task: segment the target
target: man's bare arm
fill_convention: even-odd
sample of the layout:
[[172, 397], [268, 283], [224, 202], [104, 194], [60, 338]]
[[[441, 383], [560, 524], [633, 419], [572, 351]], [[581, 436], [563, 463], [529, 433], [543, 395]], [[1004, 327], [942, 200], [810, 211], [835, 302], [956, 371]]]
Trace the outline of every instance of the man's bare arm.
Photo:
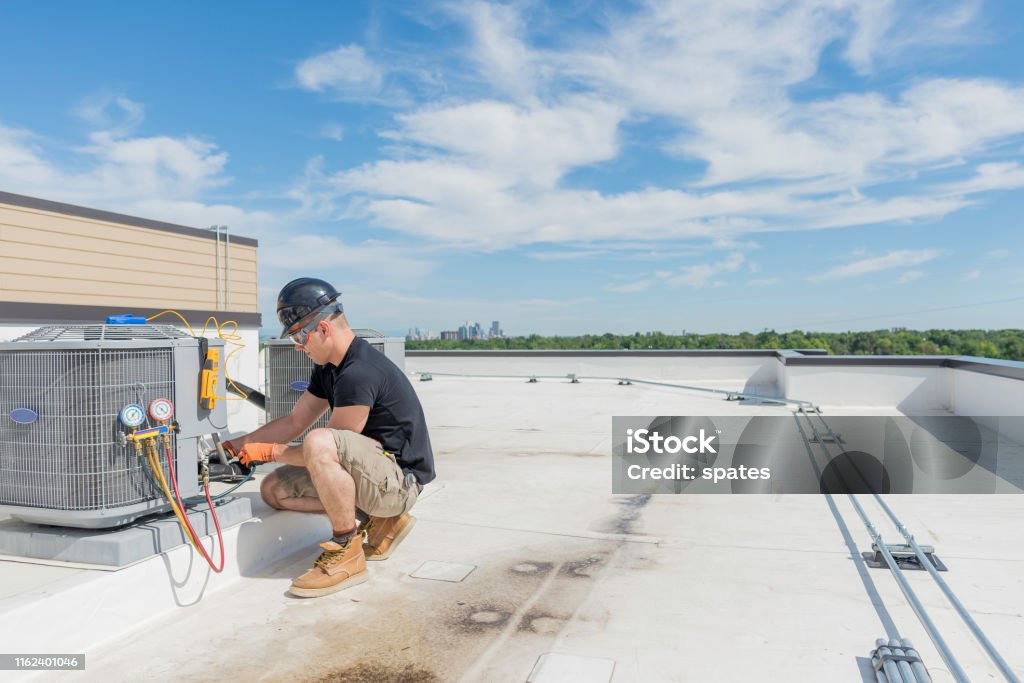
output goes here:
[[270, 422], [247, 435], [230, 440], [232, 444], [238, 452], [248, 443], [280, 443], [287, 444], [296, 438], [311, 425], [328, 409], [329, 405], [326, 399], [316, 397], [305, 391], [298, 400], [290, 413]]

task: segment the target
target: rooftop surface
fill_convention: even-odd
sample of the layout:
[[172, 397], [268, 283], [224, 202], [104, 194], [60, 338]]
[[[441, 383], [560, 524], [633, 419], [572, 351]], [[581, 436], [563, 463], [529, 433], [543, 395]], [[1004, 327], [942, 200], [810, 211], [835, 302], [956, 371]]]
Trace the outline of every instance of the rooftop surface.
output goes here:
[[[954, 680], [888, 570], [868, 568], [859, 557], [871, 541], [846, 495], [696, 495], [616, 496], [611, 493], [611, 423], [612, 415], [792, 415], [793, 407], [724, 400], [719, 396], [654, 386], [562, 381], [438, 377], [415, 385], [428, 417], [439, 477], [425, 489], [414, 510], [418, 526], [388, 561], [369, 563], [369, 582], [318, 600], [288, 597], [289, 580], [308, 569], [329, 529], [323, 518], [268, 510], [257, 497], [255, 481], [246, 486], [261, 524], [246, 523], [229, 548], [229, 563], [250, 557], [236, 579], [176, 600], [180, 605], [123, 628], [94, 633], [85, 672], [49, 673], [43, 679], [97, 681], [185, 679], [190, 680], [614, 681], [875, 680], [868, 658], [878, 637], [912, 638], [935, 681]], [[950, 570], [943, 576], [1019, 677], [1024, 672], [1024, 558], [1024, 498], [1013, 495], [886, 496], [886, 500], [922, 544], [930, 544]], [[16, 601], [60, 594], [69, 583], [103, 573], [108, 602], [97, 624], [138, 598], [138, 591], [167, 592], [181, 576], [180, 562], [166, 561], [150, 572], [148, 589], [108, 578], [125, 574], [3, 562], [6, 590], [0, 610]], [[905, 573], [963, 668], [977, 681], [1002, 678], [926, 572]], [[306, 535], [295, 551], [260, 567], [253, 544], [274, 544], [301, 526]], [[825, 414], [901, 414], [894, 405], [832, 405], [816, 396]], [[889, 544], [901, 539], [873, 499], [857, 496]], [[43, 653], [56, 651], [46, 631], [25, 634], [18, 645]], [[745, 382], [706, 380], [708, 386], [739, 391]], [[70, 596], [63, 605], [69, 613], [87, 608]]]

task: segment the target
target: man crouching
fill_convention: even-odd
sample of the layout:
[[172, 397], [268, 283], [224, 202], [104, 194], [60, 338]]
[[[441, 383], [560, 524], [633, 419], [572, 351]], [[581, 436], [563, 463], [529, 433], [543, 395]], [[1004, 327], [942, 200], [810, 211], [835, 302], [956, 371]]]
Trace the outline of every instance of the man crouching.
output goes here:
[[[289, 414], [267, 424], [252, 433], [225, 443], [245, 465], [273, 460], [284, 464], [262, 480], [261, 495], [268, 505], [277, 509], [326, 514], [332, 523], [333, 537], [320, 545], [323, 551], [309, 571], [293, 580], [289, 592], [300, 597], [320, 597], [366, 581], [366, 560], [386, 560], [416, 523], [409, 513], [424, 485], [435, 478], [433, 455], [422, 407], [406, 375], [386, 357], [352, 332], [344, 314], [338, 292], [327, 281], [302, 277], [287, 284], [278, 295], [277, 311], [284, 332], [315, 365], [308, 387]], [[310, 431], [300, 446], [288, 445], [330, 408], [329, 427]], [[364, 525], [357, 530], [357, 509], [365, 514]]]

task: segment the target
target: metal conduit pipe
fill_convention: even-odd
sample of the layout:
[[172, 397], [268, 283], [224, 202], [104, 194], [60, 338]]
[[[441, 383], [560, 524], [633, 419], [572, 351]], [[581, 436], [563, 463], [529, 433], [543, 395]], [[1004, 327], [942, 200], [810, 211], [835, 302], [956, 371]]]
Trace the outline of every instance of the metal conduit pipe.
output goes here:
[[903, 638], [902, 643], [905, 648], [905, 653], [909, 656], [914, 657], [918, 660], [910, 664], [911, 668], [915, 675], [918, 683], [931, 683], [931, 678], [924, 665], [920, 660], [919, 654], [909, 639]]
[[[876, 669], [876, 679], [881, 683], [932, 683], [932, 679], [921, 661], [918, 652], [914, 649], [910, 640], [894, 638], [887, 641], [881, 638], [876, 640], [877, 651], [872, 658], [872, 664]], [[883, 656], [911, 657], [916, 661], [899, 661], [887, 660], [879, 667], [878, 662]]]
[[229, 225], [220, 226], [224, 229], [225, 239], [225, 310], [230, 311], [231, 309], [230, 271], [230, 242]]
[[[916, 677], [908, 661], [897, 661], [897, 667], [903, 679], [907, 683], [915, 683]], [[897, 639], [890, 639], [888, 644], [893, 654], [899, 656], [905, 656], [905, 650]]]
[[620, 381], [628, 381], [632, 383], [707, 392], [730, 396], [736, 396], [761, 401], [816, 408], [812, 402], [804, 400], [762, 396], [745, 392], [733, 391], [688, 385], [683, 385], [624, 377], [598, 377], [582, 376], [577, 379]]
[[[873, 494], [878, 503], [913, 550], [919, 562], [923, 566], [938, 585], [975, 637], [1009, 683], [1021, 683], [1020, 678], [1016, 675], [967, 610], [927, 557], [911, 533], [877, 492]], [[815, 410], [816, 414], [833, 439], [838, 439], [822, 416], [819, 410]]]
[[419, 375], [426, 375], [442, 377], [456, 377], [500, 379], [566, 379], [568, 375], [549, 375], [527, 374], [508, 375], [498, 374], [480, 374], [450, 373], [426, 371], [415, 371], [410, 374]]
[[955, 680], [959, 682], [966, 682], [970, 680], [954, 656], [925, 609], [909, 584], [884, 542], [883, 538], [865, 517], [865, 522], [870, 536], [882, 555], [901, 590], [939, 652], [940, 655], [949, 668]]
[[[884, 638], [876, 640], [876, 649], [872, 654], [871, 664], [875, 672], [875, 678], [877, 683], [890, 683], [895, 675], [890, 665], [888, 675], [886, 672], [886, 667], [892, 661], [882, 661], [882, 650], [883, 644], [887, 642]], [[804, 445], [811, 460], [811, 464], [819, 478], [823, 473], [815, 461], [813, 453], [810, 447], [810, 442], [799, 417], [799, 413], [794, 413], [795, 425], [804, 441]], [[895, 634], [896, 638], [894, 639], [901, 643], [899, 634], [894, 625], [890, 635]], [[831, 500], [832, 494], [825, 492], [825, 498]], [[813, 430], [813, 424], [808, 417], [807, 423]], [[857, 501], [853, 501], [855, 505]], [[820, 438], [816, 437], [820, 441]]]
[[[889, 659], [885, 659], [882, 664], [881, 670], [877, 672], [876, 677], [883, 683], [915, 683], [913, 679], [905, 680], [896, 662]], [[872, 663], [875, 664], [878, 659], [894, 654], [888, 646], [886, 639], [876, 639], [877, 654]]]
[[926, 569], [942, 590], [945, 595], [967, 625], [975, 637], [1009, 683], [1020, 683], [1020, 679], [1012, 670], [994, 646], [988, 639], [980, 627], [928, 559], [910, 532], [890, 513], [897, 528], [914, 551], [920, 563]]
[[[867, 516], [863, 508], [852, 493], [847, 495], [866, 528], [869, 534], [905, 597], [929, 636], [956, 681], [968, 683], [969, 679], [944, 640], [891, 554], [881, 535]], [[798, 411], [805, 416], [817, 442], [824, 451], [826, 456], [831, 456], [809, 413], [802, 408]]]
[[[818, 409], [812, 402], [803, 400], [763, 396], [744, 392], [652, 381], [620, 376], [589, 376], [571, 375], [577, 379], [620, 382], [625, 381], [638, 384], [657, 386], [740, 397], [747, 399], [811, 408]], [[533, 374], [513, 375], [450, 373], [424, 371], [416, 371], [411, 374], [445, 377], [528, 379], [566, 379], [570, 375], [537, 375]]]
[[209, 230], [215, 230], [215, 299], [214, 310], [220, 310], [220, 288], [221, 284], [220, 279], [220, 238], [219, 225], [210, 226]]

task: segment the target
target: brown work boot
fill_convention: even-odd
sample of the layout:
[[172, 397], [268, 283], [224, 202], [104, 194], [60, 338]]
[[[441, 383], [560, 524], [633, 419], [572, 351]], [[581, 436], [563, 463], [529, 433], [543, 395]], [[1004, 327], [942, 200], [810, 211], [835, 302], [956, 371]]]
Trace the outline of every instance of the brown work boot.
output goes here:
[[319, 544], [323, 551], [309, 571], [293, 580], [289, 592], [293, 595], [301, 597], [317, 597], [330, 594], [364, 582], [368, 577], [363, 549], [357, 541], [358, 537], [352, 537], [343, 545], [332, 540]]
[[364, 530], [367, 540], [363, 547], [366, 560], [375, 561], [387, 559], [393, 551], [405, 538], [415, 524], [416, 518], [406, 513], [399, 516], [385, 518], [381, 517], [371, 517]]

